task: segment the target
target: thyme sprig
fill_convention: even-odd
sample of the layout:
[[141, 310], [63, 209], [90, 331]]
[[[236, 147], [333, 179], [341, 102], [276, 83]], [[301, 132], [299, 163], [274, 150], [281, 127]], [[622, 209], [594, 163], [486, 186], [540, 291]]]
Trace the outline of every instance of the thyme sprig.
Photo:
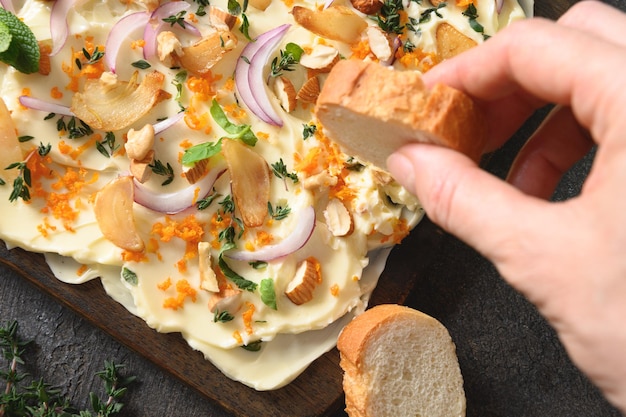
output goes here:
[[22, 416], [33, 417], [111, 417], [119, 414], [124, 405], [120, 401], [127, 391], [129, 385], [135, 380], [135, 376], [123, 377], [119, 371], [124, 366], [106, 360], [104, 369], [95, 374], [104, 381], [105, 395], [104, 400], [92, 392], [89, 397], [92, 410], [78, 410], [71, 406], [69, 400], [60, 395], [61, 390], [53, 387], [41, 379], [31, 381], [28, 385], [24, 382], [30, 375], [20, 372], [19, 368], [25, 365], [24, 355], [31, 341], [22, 341], [18, 334], [18, 321], [11, 321], [4, 327], [0, 327], [0, 348], [3, 358], [8, 361], [8, 369], [0, 371], [0, 378], [5, 384], [4, 392], [0, 394], [0, 417]]

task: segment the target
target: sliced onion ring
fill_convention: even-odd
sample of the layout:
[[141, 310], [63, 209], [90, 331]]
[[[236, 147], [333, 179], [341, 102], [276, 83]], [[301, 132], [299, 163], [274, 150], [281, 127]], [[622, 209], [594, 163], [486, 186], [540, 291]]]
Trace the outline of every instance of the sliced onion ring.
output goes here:
[[183, 118], [185, 113], [184, 112], [180, 112], [175, 115], [160, 121], [152, 125], [154, 129], [154, 134], [156, 135], [164, 131], [175, 124]]
[[69, 107], [60, 104], [47, 102], [43, 100], [29, 96], [23, 95], [19, 97], [19, 101], [22, 106], [35, 110], [44, 111], [44, 112], [53, 113], [63, 116], [74, 116]]
[[134, 201], [139, 204], [145, 207], [158, 212], [169, 214], [174, 214], [182, 211], [192, 206], [197, 200], [205, 197], [211, 190], [216, 180], [225, 170], [224, 166], [214, 168], [198, 182], [180, 190], [169, 193], [159, 193], [152, 191], [135, 179], [134, 182]]
[[500, 13], [503, 7], [504, 1], [505, 0], [495, 0], [496, 7], [497, 13]]
[[283, 125], [281, 118], [275, 112], [267, 94], [263, 77], [263, 69], [269, 56], [290, 26], [289, 24], [285, 24], [264, 33], [256, 38], [254, 42], [250, 42], [243, 50], [237, 62], [235, 70], [235, 81], [238, 93], [242, 100], [250, 110], [259, 118], [267, 123], [279, 126]]
[[6, 10], [14, 14], [15, 14], [15, 9], [12, 0], [0, 0], [0, 5]]
[[67, 16], [69, 11], [74, 5], [76, 0], [56, 0], [51, 10], [50, 19], [50, 28], [53, 47], [50, 56], [54, 56], [62, 49], [66, 42], [69, 34], [69, 27], [67, 21]]
[[291, 254], [304, 246], [308, 241], [312, 235], [316, 224], [316, 214], [313, 206], [308, 206], [300, 212], [300, 217], [297, 219], [295, 228], [289, 235], [276, 244], [264, 246], [256, 251], [251, 251], [234, 249], [223, 253], [229, 258], [242, 261], [269, 261]]
[[113, 27], [109, 33], [106, 41], [105, 48], [106, 53], [104, 59], [112, 73], [116, 73], [116, 61], [119, 50], [123, 42], [131, 33], [137, 29], [145, 27], [150, 18], [150, 14], [142, 11], [129, 14], [120, 19]]

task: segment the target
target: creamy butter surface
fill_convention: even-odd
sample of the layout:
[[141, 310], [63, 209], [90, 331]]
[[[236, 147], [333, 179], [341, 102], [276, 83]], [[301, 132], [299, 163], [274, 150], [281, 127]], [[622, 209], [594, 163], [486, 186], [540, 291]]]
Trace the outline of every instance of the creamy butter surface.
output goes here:
[[[237, 18], [231, 30], [210, 9], [229, 12], [226, 0], [215, 0], [205, 7], [191, 1], [183, 12], [162, 16], [158, 13], [171, 5], [167, 2], [78, 0], [67, 15], [69, 34], [58, 54], [50, 57], [50, 73], [25, 75], [0, 65], [0, 89], [15, 125], [23, 157], [22, 161], [30, 173], [29, 198], [12, 198], [18, 169], [0, 171], [0, 237], [10, 246], [43, 253], [57, 279], [72, 285], [99, 278], [108, 294], [159, 332], [178, 332], [226, 375], [258, 390], [276, 389], [290, 382], [318, 357], [333, 347], [344, 324], [365, 308], [392, 246], [400, 242], [422, 218], [420, 203], [380, 169], [360, 163], [325, 137], [324, 130], [312, 115], [313, 104], [300, 98], [291, 112], [277, 94], [277, 78], [270, 75], [272, 60], [278, 64], [294, 43], [304, 55], [313, 55], [320, 45], [336, 51], [340, 59], [380, 60], [367, 29], [351, 44], [321, 37], [295, 23], [290, 10], [296, 5], [322, 11], [324, 5], [308, 1], [272, 0], [264, 11], [251, 1], [246, 10], [230, 10]], [[454, 1], [436, 8], [425, 0], [385, 3], [401, 9], [402, 34], [387, 34], [392, 57], [385, 63], [402, 70], [425, 70], [437, 64], [436, 29], [444, 21], [478, 44], [524, 14], [517, 1], [506, 0], [500, 12], [492, 0]], [[201, 179], [193, 185], [188, 181], [194, 163], [182, 166], [183, 155], [203, 144], [237, 140], [232, 130], [247, 129], [256, 136], [256, 143], [243, 145], [264, 159], [269, 171], [268, 210], [259, 225], [247, 226], [239, 203], [249, 195], [235, 195], [233, 177], [223, 152], [193, 162], [209, 161]], [[95, 129], [75, 117], [51, 112], [50, 103], [71, 110], [75, 96], [85, 93], [85, 84], [100, 82], [103, 101], [115, 86], [136, 78], [138, 84], [155, 71], [163, 77], [157, 104], [145, 104], [146, 113], [117, 130]], [[126, 145], [135, 130], [180, 115], [173, 125], [155, 135], [147, 180], [133, 183], [135, 202], [104, 215], [115, 224], [118, 216], [130, 216], [142, 248], [128, 248], [106, 233], [96, 207], [104, 189], [133, 170]], [[248, 42], [243, 22], [252, 40], [284, 23], [291, 24], [261, 67], [263, 84], [251, 86], [255, 93], [268, 96], [268, 106], [281, 117], [282, 126], [265, 121], [241, 97], [234, 71]], [[37, 0], [14, 1], [15, 10], [42, 44], [53, 46], [50, 26], [52, 2]], [[148, 25], [164, 24], [160, 32], [172, 32], [178, 55], [146, 56], [146, 24], [127, 27], [115, 26], [123, 18], [142, 13], [153, 18]], [[200, 73], [181, 66], [182, 48], [191, 46], [220, 32], [219, 56], [207, 71]], [[323, 85], [325, 73], [306, 68], [296, 61], [281, 72], [297, 89], [313, 75]], [[306, 286], [294, 281], [304, 265], [310, 267], [312, 296], [302, 302], [286, 293], [301, 293]], [[115, 60], [115, 75], [102, 56], [111, 35], [124, 39]], [[281, 244], [296, 235], [306, 235], [302, 242], [277, 256], [254, 258], [269, 247], [282, 252]], [[372, 29], [385, 15], [366, 16], [352, 9]], [[19, 102], [25, 96], [45, 102], [41, 108]], [[301, 230], [311, 209], [316, 219], [307, 230]], [[216, 180], [202, 193], [199, 186], [210, 177]], [[95, 119], [113, 119], [121, 117], [107, 111]], [[330, 7], [352, 6], [345, 0], [336, 0]], [[159, 40], [157, 49], [166, 50], [166, 40]], [[337, 222], [351, 226], [338, 233]], [[337, 207], [344, 207], [348, 217], [337, 214]], [[129, 112], [126, 108], [114, 108], [120, 115]], [[226, 118], [215, 115], [216, 105]], [[267, 186], [260, 182], [249, 191]]]

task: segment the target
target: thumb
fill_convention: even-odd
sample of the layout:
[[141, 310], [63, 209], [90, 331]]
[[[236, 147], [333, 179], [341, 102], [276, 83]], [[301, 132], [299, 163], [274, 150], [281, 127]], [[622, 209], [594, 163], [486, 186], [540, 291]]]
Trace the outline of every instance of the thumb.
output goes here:
[[506, 259], [521, 244], [519, 236], [528, 236], [529, 230], [534, 229], [533, 225], [528, 224], [538, 210], [545, 207], [546, 202], [526, 195], [507, 183], [481, 169], [467, 157], [457, 152], [439, 146], [423, 144], [408, 144], [389, 156], [387, 166], [392, 176], [410, 192], [418, 197], [427, 214], [431, 220], [470, 245], [493, 261]]

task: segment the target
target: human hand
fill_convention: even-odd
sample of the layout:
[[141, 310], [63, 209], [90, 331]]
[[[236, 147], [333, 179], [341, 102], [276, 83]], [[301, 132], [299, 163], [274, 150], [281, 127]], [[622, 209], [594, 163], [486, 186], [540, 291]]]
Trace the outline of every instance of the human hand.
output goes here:
[[[574, 5], [557, 23], [535, 18], [514, 24], [482, 45], [436, 67], [423, 76], [426, 83], [443, 82], [464, 91], [477, 99], [485, 113], [489, 130], [489, 149], [502, 145], [536, 109], [547, 103], [558, 104], [518, 155], [506, 183], [480, 169], [468, 158], [451, 150], [431, 145], [413, 144], [405, 146], [389, 157], [387, 164], [393, 176], [418, 196], [431, 219], [472, 246], [492, 261], [504, 278], [536, 305], [556, 329], [571, 358], [600, 388], [611, 402], [626, 413], [626, 255], [626, 195], [623, 190], [626, 179], [626, 118], [622, 113], [626, 106], [626, 15], [599, 2], [584, 1]], [[561, 204], [547, 201], [563, 173], [590, 150], [595, 142], [598, 146], [595, 162], [579, 196]]]

